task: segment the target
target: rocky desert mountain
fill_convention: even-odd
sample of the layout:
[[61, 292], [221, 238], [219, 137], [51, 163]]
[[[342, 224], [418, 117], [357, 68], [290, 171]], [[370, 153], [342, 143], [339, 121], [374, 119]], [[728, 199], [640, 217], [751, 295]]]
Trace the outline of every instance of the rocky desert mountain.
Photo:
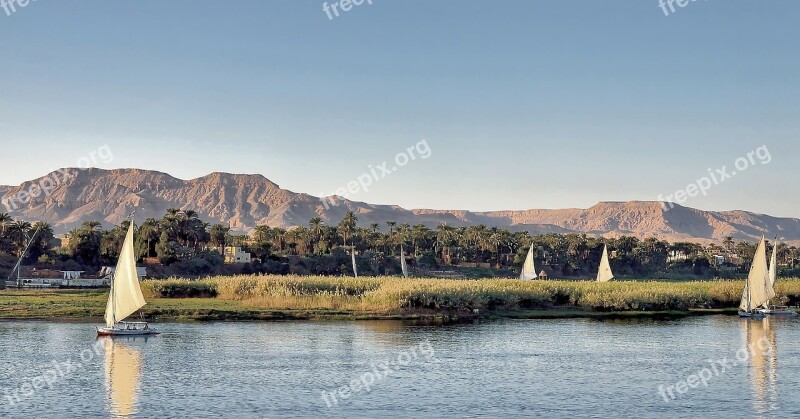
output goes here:
[[[196, 179], [182, 180], [161, 172], [136, 169], [103, 170], [92, 169], [63, 169], [16, 186], [0, 186], [3, 205], [0, 209], [14, 217], [31, 221], [42, 220], [52, 224], [56, 233], [63, 233], [88, 220], [98, 220], [109, 226], [117, 223], [133, 210], [137, 210], [137, 220], [163, 216], [167, 208], [193, 209], [207, 222], [229, 224], [234, 230], [247, 231], [260, 224], [287, 228], [306, 224], [311, 217], [321, 217], [327, 224], [336, 224], [350, 209], [356, 213], [361, 225], [380, 223], [383, 227], [388, 220], [431, 227], [444, 223], [454, 226], [481, 224], [539, 233], [564, 233], [573, 232], [607, 236], [632, 235], [639, 237], [657, 237], [671, 241], [718, 242], [730, 235], [738, 240], [756, 240], [763, 234], [769, 237], [776, 235], [790, 242], [800, 241], [800, 219], [774, 217], [742, 211], [704, 211], [676, 205], [667, 212], [659, 202], [603, 202], [586, 209], [573, 209], [478, 212], [455, 210], [406, 209], [391, 205], [374, 205], [337, 198], [335, 205], [326, 205], [317, 197], [285, 190], [261, 175], [214, 173]], [[20, 192], [36, 195], [19, 203]], [[46, 194], [36, 189], [51, 189]]]

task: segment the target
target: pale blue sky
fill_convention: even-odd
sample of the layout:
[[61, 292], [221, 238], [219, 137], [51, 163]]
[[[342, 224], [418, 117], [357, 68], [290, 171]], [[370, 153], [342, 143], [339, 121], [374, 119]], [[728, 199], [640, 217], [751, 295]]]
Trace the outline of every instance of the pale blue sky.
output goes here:
[[214, 171], [262, 174], [287, 189], [314, 194], [329, 193], [424, 138], [432, 150], [431, 158], [414, 162], [351, 198], [364, 202], [397, 204], [404, 207], [479, 210], [584, 207], [606, 200], [650, 200], [673, 192], [764, 144], [774, 158], [711, 189], [706, 197], [689, 198], [684, 205], [713, 210], [742, 209], [782, 216], [800, 217], [797, 179], [800, 156], [800, 53], [800, 1], [698, 0], [666, 17], [655, 0], [445, 1], [373, 0], [329, 21], [319, 1], [162, 1], [38, 0], [8, 16], [0, 9], [0, 143], [4, 149], [0, 184], [17, 184], [62, 166], [74, 166], [79, 159], [107, 143], [115, 156], [104, 168], [133, 167], [159, 170], [187, 180]]

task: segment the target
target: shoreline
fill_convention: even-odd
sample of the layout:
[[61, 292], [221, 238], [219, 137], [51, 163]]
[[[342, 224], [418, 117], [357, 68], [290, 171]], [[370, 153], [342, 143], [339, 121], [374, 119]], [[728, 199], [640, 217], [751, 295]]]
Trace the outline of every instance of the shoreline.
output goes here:
[[[401, 279], [391, 277], [345, 278], [280, 276], [211, 277], [203, 280], [144, 280], [141, 287], [148, 304], [139, 311], [147, 321], [198, 321], [354, 321], [391, 320], [437, 324], [499, 319], [563, 319], [567, 318], [610, 319], [674, 319], [705, 315], [736, 315], [743, 285], [741, 281], [719, 281], [675, 283], [624, 281], [601, 284], [589, 282], [494, 280], [462, 281], [419, 278]], [[102, 323], [108, 297], [106, 289], [50, 289], [26, 290], [0, 289], [0, 320], [80, 321]], [[800, 301], [800, 279], [784, 279], [777, 284], [781, 302], [794, 306]]]
[[[477, 312], [458, 310], [410, 309], [383, 312], [340, 309], [308, 309], [262, 308], [245, 305], [240, 301], [211, 298], [154, 298], [141, 310], [146, 320], [152, 322], [246, 322], [269, 321], [370, 321], [383, 320], [430, 324], [464, 323], [483, 320], [520, 319], [536, 320], [585, 318], [602, 320], [621, 319], [675, 319], [707, 315], [736, 315], [736, 308], [673, 310], [632, 310], [596, 311], [570, 306], [555, 306], [546, 308], [501, 310], [481, 310]], [[0, 294], [0, 321], [52, 321], [59, 322], [102, 323], [105, 306], [105, 294], [94, 292], [13, 291], [3, 290]]]

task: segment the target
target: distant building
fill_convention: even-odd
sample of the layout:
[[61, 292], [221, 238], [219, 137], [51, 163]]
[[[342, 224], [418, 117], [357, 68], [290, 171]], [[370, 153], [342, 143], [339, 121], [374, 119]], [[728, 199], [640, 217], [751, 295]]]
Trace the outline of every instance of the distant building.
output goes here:
[[722, 266], [725, 262], [726, 258], [722, 255], [712, 255], [713, 266], [717, 267]]
[[681, 261], [685, 261], [689, 259], [690, 257], [688, 254], [680, 250], [673, 250], [669, 252], [667, 260], [668, 263], [672, 263]]
[[63, 279], [66, 280], [81, 279], [81, 274], [85, 271], [59, 271], [61, 274]]
[[[224, 257], [224, 261], [226, 264], [241, 263], [251, 263], [251, 253], [243, 251], [241, 247], [235, 246], [226, 246], [222, 253]], [[218, 247], [213, 250], [220, 251]]]
[[[100, 274], [101, 278], [109, 280], [112, 278], [116, 268], [114, 267], [105, 266], [101, 268]], [[147, 267], [136, 267], [137, 275], [139, 279], [143, 278], [147, 276]]]
[[69, 247], [70, 239], [70, 235], [68, 234], [61, 234], [56, 236], [53, 238], [59, 242], [58, 247], [65, 248]]

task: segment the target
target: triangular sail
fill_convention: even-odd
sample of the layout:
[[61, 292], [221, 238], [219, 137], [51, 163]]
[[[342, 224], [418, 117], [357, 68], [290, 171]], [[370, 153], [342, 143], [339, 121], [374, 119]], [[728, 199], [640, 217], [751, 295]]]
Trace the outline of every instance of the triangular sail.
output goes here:
[[353, 247], [351, 253], [352, 260], [352, 264], [353, 272], [355, 277], [358, 277], [357, 270], [356, 260], [355, 255], [355, 247]]
[[406, 261], [403, 249], [401, 245], [401, 266], [402, 274], [404, 278], [408, 278], [409, 277], [407, 264]]
[[778, 243], [776, 239], [773, 250], [769, 268], [769, 274], [770, 286], [773, 288], [777, 278], [777, 253]]
[[520, 280], [532, 280], [537, 278], [537, 275], [534, 263], [533, 243], [532, 244], [526, 257], [520, 276]]
[[614, 277], [613, 273], [610, 266], [607, 248], [607, 244], [604, 248], [596, 280], [598, 282], [606, 282], [611, 281]]
[[112, 286], [107, 305], [105, 317], [107, 327], [114, 327], [116, 322], [120, 322], [146, 304], [141, 291], [136, 268], [134, 244], [133, 240], [134, 224], [131, 222], [117, 263], [112, 282]]
[[767, 266], [766, 247], [765, 239], [762, 237], [755, 254], [748, 277], [746, 285], [740, 304], [740, 309], [749, 312], [753, 309], [766, 303], [776, 295], [770, 282], [769, 273]]

